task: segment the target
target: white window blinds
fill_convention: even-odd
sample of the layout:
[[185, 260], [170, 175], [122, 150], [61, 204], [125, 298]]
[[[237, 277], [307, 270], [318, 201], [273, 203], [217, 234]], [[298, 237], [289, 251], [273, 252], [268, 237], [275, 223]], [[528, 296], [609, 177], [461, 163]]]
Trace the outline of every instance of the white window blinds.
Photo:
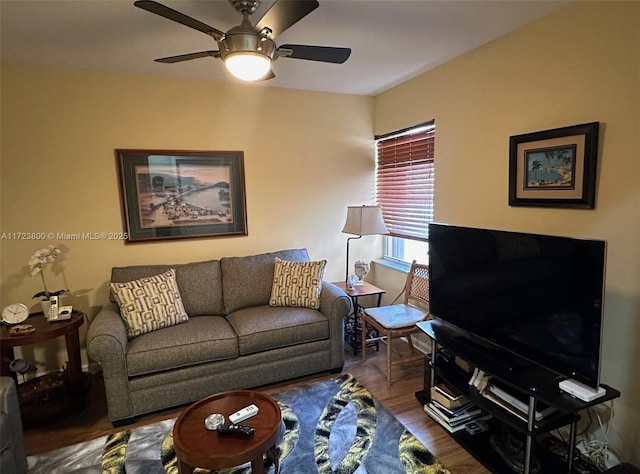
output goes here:
[[435, 126], [434, 121], [407, 129], [376, 137], [377, 151], [376, 196], [377, 203], [381, 206], [385, 222], [392, 236], [427, 241], [428, 237], [428, 222], [433, 221], [434, 175], [434, 156]]

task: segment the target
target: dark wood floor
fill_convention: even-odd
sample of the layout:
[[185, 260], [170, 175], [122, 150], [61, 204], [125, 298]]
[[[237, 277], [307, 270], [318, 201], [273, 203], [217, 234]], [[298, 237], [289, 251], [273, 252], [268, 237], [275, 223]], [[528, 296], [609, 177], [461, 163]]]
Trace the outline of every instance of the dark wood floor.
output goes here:
[[[384, 351], [369, 353], [366, 361], [352, 355], [350, 349], [346, 349], [347, 353], [344, 371], [352, 374], [363, 385], [454, 474], [486, 474], [490, 472], [483, 467], [451, 438], [443, 429], [428, 417], [415, 397], [415, 392], [423, 388], [424, 370], [422, 363], [416, 362], [394, 367], [394, 383], [388, 388], [386, 381]], [[25, 429], [25, 440], [28, 455], [45, 452], [61, 447], [96, 438], [122, 429], [114, 429], [108, 419], [103, 383], [100, 376], [96, 375], [93, 382], [90, 399], [87, 407]], [[270, 394], [333, 376], [329, 372], [282, 383], [258, 388], [266, 393]], [[184, 407], [180, 407], [140, 418], [132, 427], [143, 425], [169, 418], [177, 417]]]

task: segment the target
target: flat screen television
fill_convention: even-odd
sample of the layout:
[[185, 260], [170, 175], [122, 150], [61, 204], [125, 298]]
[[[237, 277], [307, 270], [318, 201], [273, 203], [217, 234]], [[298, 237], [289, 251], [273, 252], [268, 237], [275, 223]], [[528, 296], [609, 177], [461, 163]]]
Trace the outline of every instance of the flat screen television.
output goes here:
[[460, 329], [466, 334], [525, 360], [544, 367], [558, 374], [595, 388], [599, 386], [601, 343], [605, 276], [606, 241], [466, 227], [432, 223], [429, 227], [430, 311], [433, 316]]

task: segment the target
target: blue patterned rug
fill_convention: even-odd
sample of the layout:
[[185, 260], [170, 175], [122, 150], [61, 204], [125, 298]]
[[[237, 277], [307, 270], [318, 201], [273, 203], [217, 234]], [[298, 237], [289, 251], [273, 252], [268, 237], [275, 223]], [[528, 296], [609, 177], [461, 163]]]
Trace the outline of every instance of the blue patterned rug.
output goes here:
[[[372, 474], [415, 473], [450, 474], [418, 440], [358, 383], [353, 376], [347, 374], [339, 378], [322, 381], [273, 395], [280, 405], [287, 430], [277, 448], [280, 455], [280, 472], [284, 474], [336, 473], [345, 474]], [[178, 474], [171, 433], [175, 418], [118, 433], [28, 458], [30, 474], [78, 473], [141, 474]], [[216, 472], [227, 474], [250, 474], [250, 465]], [[211, 471], [196, 468], [195, 473], [203, 474]]]

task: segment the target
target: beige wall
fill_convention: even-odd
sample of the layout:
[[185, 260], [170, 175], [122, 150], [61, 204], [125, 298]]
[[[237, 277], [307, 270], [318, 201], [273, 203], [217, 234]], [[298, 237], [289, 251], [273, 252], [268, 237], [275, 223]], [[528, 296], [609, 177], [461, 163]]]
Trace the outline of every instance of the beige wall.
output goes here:
[[[640, 2], [579, 2], [554, 14], [491, 43], [376, 97], [375, 133], [382, 133], [432, 119], [436, 120], [436, 220], [446, 223], [603, 239], [608, 240], [608, 258], [602, 370], [602, 381], [620, 389], [623, 396], [614, 403], [616, 412], [609, 435], [620, 456], [640, 462], [640, 215]], [[508, 148], [510, 135], [567, 126], [592, 121], [601, 122], [596, 210], [508, 207]], [[378, 264], [375, 275], [382, 279], [388, 276]]]
[[[249, 236], [241, 237], [130, 244], [114, 241], [0, 241], [0, 291], [2, 306], [18, 300], [33, 306], [31, 295], [40, 289], [39, 280], [29, 277], [27, 261], [33, 251], [55, 242], [65, 250], [62, 272], [48, 284], [53, 287], [68, 287], [73, 291], [68, 300], [92, 316], [107, 298], [106, 285], [112, 265], [161, 262], [182, 262], [302, 246], [308, 247], [313, 258], [328, 258], [327, 277], [333, 281], [344, 276], [345, 235], [340, 234], [347, 204], [373, 203], [373, 135], [436, 118], [438, 130], [436, 220], [452, 223], [606, 239], [609, 245], [603, 364], [603, 381], [621, 390], [610, 435], [618, 453], [640, 465], [640, 382], [637, 375], [640, 362], [640, 252], [639, 198], [640, 98], [640, 4], [636, 2], [580, 2], [373, 98], [252, 87], [2, 65], [0, 231], [5, 232], [116, 232], [122, 230], [114, 148], [244, 150]], [[601, 121], [597, 206], [595, 210], [511, 208], [507, 205], [508, 136], [591, 121]], [[400, 276], [377, 264], [369, 275], [395, 296]], [[27, 353], [43, 369], [51, 369], [65, 359], [55, 348]], [[380, 239], [368, 236], [351, 245], [351, 258], [370, 258]]]
[[[40, 279], [30, 277], [27, 262], [35, 250], [57, 243], [65, 252], [57, 275], [46, 269], [48, 289], [68, 288], [72, 291], [63, 301], [84, 310], [91, 318], [108, 298], [107, 284], [112, 266], [145, 263], [178, 263], [297, 247], [308, 247], [312, 259], [328, 259], [325, 278], [335, 280], [343, 279], [346, 235], [340, 233], [348, 205], [373, 202], [371, 182], [373, 147], [373, 99], [368, 97], [305, 92], [243, 85], [231, 85], [2, 65], [1, 233], [20, 232], [70, 233], [121, 232], [123, 228], [114, 148], [129, 148], [175, 150], [243, 150], [245, 163], [248, 236], [127, 244], [121, 241], [68, 241], [58, 238], [34, 241], [3, 239], [1, 243], [1, 306], [17, 301], [38, 308], [31, 296], [42, 289]], [[57, 369], [66, 359], [57, 347], [39, 345], [25, 355], [43, 370]]]

